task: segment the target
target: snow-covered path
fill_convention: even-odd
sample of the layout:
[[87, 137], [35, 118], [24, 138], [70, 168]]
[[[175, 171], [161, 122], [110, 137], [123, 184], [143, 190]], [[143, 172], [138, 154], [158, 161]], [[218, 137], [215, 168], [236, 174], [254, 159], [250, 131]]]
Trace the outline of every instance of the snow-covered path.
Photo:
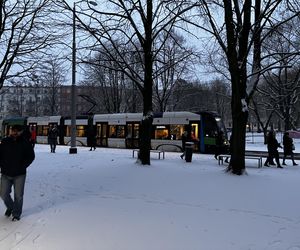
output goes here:
[[[223, 169], [211, 155], [194, 154], [192, 163], [187, 163], [179, 158], [180, 154], [167, 152], [165, 160], [152, 159], [152, 166], [142, 167], [136, 163], [131, 150], [107, 149], [99, 149], [90, 152], [87, 148], [78, 148], [78, 155], [68, 155], [69, 148], [60, 146], [55, 154], [51, 154], [47, 145], [36, 145], [36, 159], [29, 170], [26, 186], [23, 216], [19, 222], [12, 222], [0, 214], [0, 249], [39, 250], [88, 250], [92, 249], [111, 250], [245, 250], [300, 250], [300, 167], [288, 166], [284, 169], [266, 168], [257, 169], [257, 161], [247, 161], [247, 175], [239, 177], [225, 174]], [[5, 207], [1, 202], [0, 208], [4, 214]]]

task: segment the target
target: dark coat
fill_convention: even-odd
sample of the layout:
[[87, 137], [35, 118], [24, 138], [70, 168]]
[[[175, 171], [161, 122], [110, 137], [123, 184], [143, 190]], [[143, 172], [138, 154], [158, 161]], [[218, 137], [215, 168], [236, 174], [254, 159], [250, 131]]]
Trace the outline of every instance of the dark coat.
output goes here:
[[278, 149], [280, 146], [281, 148], [280, 143], [278, 143], [277, 139], [272, 136], [270, 136], [268, 137], [267, 146], [269, 154], [273, 156], [274, 155], [277, 153], [278, 153]]
[[48, 140], [49, 144], [57, 144], [58, 130], [57, 128], [51, 128], [48, 133]]
[[285, 155], [289, 155], [293, 154], [293, 142], [292, 138], [288, 137], [290, 136], [286, 134], [283, 137], [283, 141], [284, 153]]
[[182, 139], [181, 137], [182, 145], [182, 151], [185, 151], [185, 146], [188, 139], [187, 137], [187, 133], [186, 132], [182, 134]]
[[220, 131], [222, 132], [219, 132], [216, 138], [216, 143], [215, 154], [215, 158], [218, 155], [225, 153], [228, 153], [228, 148], [225, 144], [225, 138], [226, 140], [224, 133], [224, 132]]
[[3, 139], [0, 145], [0, 165], [2, 174], [8, 176], [13, 177], [26, 174], [26, 170], [33, 161], [35, 157], [34, 151], [32, 145], [26, 140], [22, 137], [18, 137], [15, 141], [12, 137], [8, 136]]
[[93, 129], [89, 129], [87, 135], [87, 145], [91, 147], [95, 147], [96, 145], [96, 134], [94, 130]]

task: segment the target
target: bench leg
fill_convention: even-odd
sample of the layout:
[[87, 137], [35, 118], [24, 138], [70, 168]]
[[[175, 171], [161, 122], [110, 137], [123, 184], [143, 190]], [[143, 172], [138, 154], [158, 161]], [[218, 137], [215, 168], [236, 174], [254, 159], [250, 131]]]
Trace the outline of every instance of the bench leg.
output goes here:
[[218, 165], [222, 164], [223, 166], [223, 157], [222, 156], [218, 156]]
[[260, 158], [259, 161], [259, 167], [262, 168], [262, 158]]

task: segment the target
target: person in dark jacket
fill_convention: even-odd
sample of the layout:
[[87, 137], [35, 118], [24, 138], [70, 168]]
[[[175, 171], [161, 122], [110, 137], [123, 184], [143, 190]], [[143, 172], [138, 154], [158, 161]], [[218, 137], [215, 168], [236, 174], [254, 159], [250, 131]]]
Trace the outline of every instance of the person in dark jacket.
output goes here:
[[216, 160], [218, 160], [218, 156], [221, 154], [227, 153], [227, 148], [225, 146], [225, 141], [226, 139], [223, 131], [219, 131], [216, 137], [216, 141], [215, 154], [214, 156]]
[[297, 165], [299, 165], [295, 162], [294, 158], [294, 154], [293, 152], [294, 148], [293, 139], [290, 137], [288, 132], [285, 132], [283, 138], [283, 144], [284, 154], [283, 161], [282, 165], [286, 165], [285, 160], [288, 155], [290, 155], [294, 166]]
[[181, 138], [182, 144], [182, 154], [180, 156], [182, 160], [185, 155], [185, 146], [188, 138], [187, 135], [188, 135], [187, 131], [184, 131]]
[[48, 142], [50, 146], [51, 152], [51, 153], [55, 153], [57, 143], [58, 131], [57, 126], [55, 125], [50, 125], [50, 127], [48, 133]]
[[268, 156], [264, 164], [264, 166], [265, 166], [269, 167], [269, 163], [270, 165], [274, 157], [277, 165], [277, 168], [282, 168], [279, 161], [279, 155], [278, 148], [282, 148], [282, 147], [278, 142], [276, 138], [276, 135], [274, 131], [270, 131], [267, 137], [267, 142]]
[[87, 136], [87, 144], [90, 148], [90, 152], [91, 151], [96, 149], [96, 135], [94, 129], [95, 128], [89, 128]]
[[[10, 217], [12, 214], [12, 220], [15, 221], [20, 220], [22, 212], [23, 202], [24, 188], [26, 176], [26, 171], [29, 166], [34, 160], [35, 156], [33, 148], [29, 142], [22, 135], [22, 127], [17, 125], [12, 127], [11, 132], [9, 136], [2, 139], [0, 146], [0, 157], [1, 179], [1, 189], [0, 193], [6, 207], [5, 216]], [[14, 192], [14, 199], [11, 198], [11, 192], [13, 186]]]

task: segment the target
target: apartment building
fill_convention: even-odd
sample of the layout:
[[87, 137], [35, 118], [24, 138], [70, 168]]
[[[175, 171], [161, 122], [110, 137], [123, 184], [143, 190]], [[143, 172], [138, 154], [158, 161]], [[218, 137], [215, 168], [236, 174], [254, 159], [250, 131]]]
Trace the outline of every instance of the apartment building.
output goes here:
[[[12, 117], [27, 116], [59, 115], [71, 115], [71, 86], [64, 85], [54, 88], [37, 86], [35, 85], [30, 85], [28, 86], [4, 86], [0, 91], [0, 119]], [[86, 114], [94, 104], [93, 104], [83, 97], [88, 95], [91, 91], [91, 87], [80, 86], [76, 86], [77, 93], [76, 106], [77, 114]]]

